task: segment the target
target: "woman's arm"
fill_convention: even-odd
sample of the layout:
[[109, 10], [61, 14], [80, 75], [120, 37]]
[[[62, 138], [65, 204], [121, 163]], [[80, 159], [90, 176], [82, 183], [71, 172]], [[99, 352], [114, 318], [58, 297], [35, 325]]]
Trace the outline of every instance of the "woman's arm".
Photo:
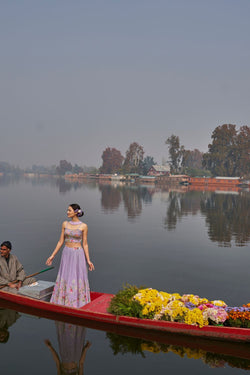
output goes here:
[[82, 232], [83, 240], [82, 238], [83, 243], [83, 247], [87, 263], [88, 263], [90, 272], [91, 271], [94, 270], [94, 266], [92, 262], [90, 260], [89, 253], [88, 240], [87, 242], [88, 227], [85, 223]]
[[79, 363], [79, 375], [83, 375], [84, 371], [83, 373], [83, 368], [86, 355], [87, 350], [90, 348], [91, 344], [88, 340], [84, 347], [82, 351], [81, 357]]
[[45, 341], [44, 339], [44, 341], [46, 345], [50, 350], [52, 354], [54, 360], [56, 364], [57, 370], [57, 374], [60, 374], [60, 360], [58, 355], [56, 351], [53, 347], [51, 343], [47, 338]]
[[64, 232], [66, 223], [65, 221], [62, 225], [62, 229], [61, 233], [60, 238], [55, 249], [49, 258], [47, 259], [46, 264], [46, 265], [50, 266], [51, 265], [53, 260], [55, 256], [58, 252], [62, 246], [64, 242]]

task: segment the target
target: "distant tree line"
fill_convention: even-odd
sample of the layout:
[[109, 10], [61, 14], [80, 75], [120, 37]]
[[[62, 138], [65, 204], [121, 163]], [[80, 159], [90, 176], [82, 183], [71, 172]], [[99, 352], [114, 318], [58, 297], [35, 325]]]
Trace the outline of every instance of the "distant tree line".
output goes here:
[[[250, 128], [247, 126], [242, 126], [237, 130], [236, 125], [228, 124], [216, 127], [211, 136], [212, 142], [208, 146], [208, 153], [203, 153], [197, 149], [191, 150], [186, 149], [180, 142], [179, 136], [173, 134], [166, 139], [165, 143], [168, 147], [169, 160], [170, 170], [172, 174], [177, 174], [184, 173], [193, 176], [201, 175], [224, 176], [237, 176], [250, 178]], [[125, 156], [116, 148], [107, 147], [102, 154], [102, 163], [101, 168], [73, 165], [66, 160], [60, 160], [59, 165], [55, 165], [48, 167], [33, 165], [32, 168], [24, 170], [27, 172], [54, 174], [62, 176], [66, 173], [95, 173], [112, 174], [137, 173], [141, 175], [147, 175], [151, 167], [156, 164], [153, 156], [149, 156], [143, 157], [145, 153], [143, 147], [136, 142], [132, 142], [126, 152]], [[0, 173], [19, 173], [24, 172], [18, 167], [14, 167], [6, 162], [0, 162]]]
[[12, 173], [19, 174], [23, 171], [18, 167], [16, 167], [12, 165], [7, 162], [3, 161], [0, 161], [0, 173]]
[[230, 176], [250, 176], [250, 127], [246, 126], [242, 126], [238, 131], [235, 125], [229, 124], [225, 124], [218, 127], [212, 132], [212, 143], [208, 145], [208, 152], [203, 155], [203, 165], [212, 172], [213, 175]]
[[79, 174], [80, 173], [97, 173], [98, 171], [98, 169], [94, 167], [88, 167], [84, 166], [82, 167], [77, 164], [72, 165], [71, 163], [65, 160], [60, 160], [59, 164], [60, 165], [56, 166], [56, 175], [57, 173], [60, 177], [61, 176], [65, 175], [65, 173]]
[[126, 156], [124, 158], [120, 151], [115, 148], [109, 148], [111, 147], [106, 148], [103, 152], [102, 157], [103, 162], [100, 168], [100, 173], [110, 174], [115, 173], [134, 173], [146, 175], [151, 167], [156, 164], [152, 156], [146, 156], [144, 159], [144, 151], [143, 147], [136, 142], [132, 142], [126, 152]]
[[203, 158], [204, 154], [197, 149], [191, 150], [186, 150], [184, 146], [180, 144], [180, 140], [178, 136], [172, 135], [164, 142], [168, 147], [169, 156], [169, 160], [170, 170], [172, 174], [177, 174], [184, 173], [193, 176], [204, 175], [208, 175], [211, 173], [205, 169], [203, 165]]
[[208, 173], [214, 176], [239, 176], [250, 177], [250, 128], [247, 126], [243, 126], [238, 130], [236, 129], [236, 125], [228, 124], [224, 124], [224, 125], [216, 127], [212, 134], [212, 143], [208, 145], [208, 153], [203, 153], [196, 149], [194, 150], [187, 150], [180, 143], [179, 137], [175, 135], [171, 135], [165, 142], [168, 146], [170, 161], [171, 172], [176, 174], [183, 172], [190, 174], [195, 174], [195, 171], [205, 175]]
[[[197, 149], [191, 150], [186, 149], [180, 142], [179, 136], [172, 135], [164, 142], [168, 147], [170, 170], [172, 174], [177, 174], [184, 173], [193, 176], [205, 175], [220, 176], [239, 176], [250, 177], [250, 128], [247, 126], [243, 126], [237, 131], [236, 125], [224, 124], [224, 125], [216, 127], [212, 134], [212, 143], [208, 145], [208, 153], [203, 153]], [[146, 156], [144, 159], [144, 151], [142, 146], [135, 142], [130, 144], [125, 157], [123, 157], [120, 151], [115, 148], [108, 147], [103, 151], [102, 158], [103, 162], [99, 172], [103, 173], [137, 173], [146, 175], [151, 167], [156, 164], [152, 156]]]
[[60, 160], [59, 164], [56, 168], [56, 173], [61, 176], [65, 175], [65, 173], [95, 173], [110, 174], [135, 173], [142, 174], [146, 175], [151, 167], [151, 166], [156, 164], [152, 156], [146, 156], [144, 159], [144, 151], [143, 147], [136, 142], [130, 144], [125, 157], [122, 155], [120, 151], [115, 148], [107, 147], [103, 152], [101, 157], [102, 159], [102, 166], [98, 169], [94, 167], [81, 167], [76, 164], [74, 166], [69, 162], [65, 160]]

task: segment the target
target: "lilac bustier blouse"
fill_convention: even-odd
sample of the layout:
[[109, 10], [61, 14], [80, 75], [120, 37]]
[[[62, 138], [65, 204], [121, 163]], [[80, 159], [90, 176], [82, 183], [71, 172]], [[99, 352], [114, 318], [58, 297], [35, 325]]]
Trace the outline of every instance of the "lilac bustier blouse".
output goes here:
[[73, 229], [65, 228], [64, 233], [65, 244], [66, 243], [81, 243], [82, 237], [82, 231], [79, 229]]

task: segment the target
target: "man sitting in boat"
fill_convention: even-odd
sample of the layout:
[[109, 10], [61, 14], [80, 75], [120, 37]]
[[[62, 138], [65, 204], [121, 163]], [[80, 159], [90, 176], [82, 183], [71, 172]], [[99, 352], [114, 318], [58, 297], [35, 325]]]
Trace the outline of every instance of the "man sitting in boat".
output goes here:
[[16, 256], [10, 253], [12, 248], [12, 245], [10, 241], [5, 241], [1, 244], [0, 251], [0, 286], [1, 290], [13, 293], [17, 293], [20, 287], [24, 285], [28, 285], [34, 283], [36, 280], [33, 278], [26, 278], [26, 275], [22, 265]]

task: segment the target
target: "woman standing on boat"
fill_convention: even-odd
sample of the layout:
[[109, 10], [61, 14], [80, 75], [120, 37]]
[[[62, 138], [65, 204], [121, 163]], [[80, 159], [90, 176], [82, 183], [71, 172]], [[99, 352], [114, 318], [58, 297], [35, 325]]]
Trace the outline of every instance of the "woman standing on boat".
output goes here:
[[47, 259], [46, 264], [50, 266], [55, 256], [65, 241], [65, 246], [62, 254], [61, 261], [53, 293], [50, 302], [73, 307], [80, 307], [91, 301], [90, 300], [90, 295], [87, 271], [87, 263], [90, 271], [94, 270], [94, 264], [90, 261], [87, 237], [88, 231], [88, 226], [79, 220], [79, 217], [83, 216], [83, 212], [78, 204], [71, 204], [67, 210], [67, 215], [70, 221], [64, 221], [62, 225], [62, 229], [60, 238], [55, 249], [49, 258]]

